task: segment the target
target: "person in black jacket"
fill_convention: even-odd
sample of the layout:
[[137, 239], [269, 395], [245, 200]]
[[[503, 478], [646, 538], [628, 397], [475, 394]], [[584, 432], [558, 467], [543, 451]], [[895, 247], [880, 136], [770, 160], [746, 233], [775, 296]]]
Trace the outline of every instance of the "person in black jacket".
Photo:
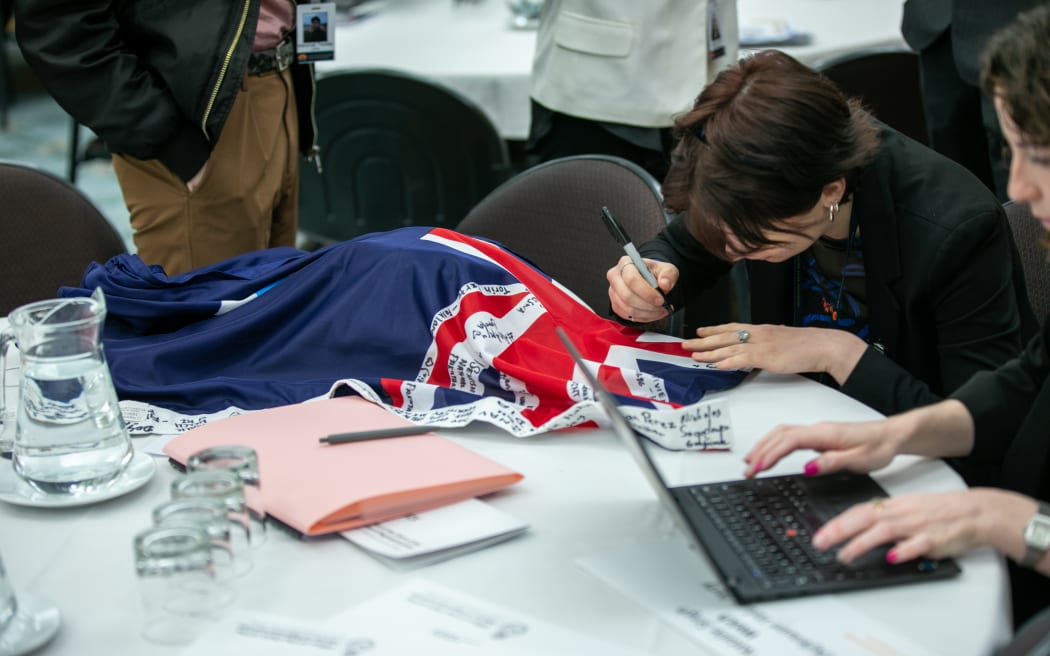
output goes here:
[[[1001, 469], [995, 487], [945, 493], [911, 494], [857, 506], [827, 523], [814, 537], [814, 544], [823, 549], [846, 541], [838, 557], [846, 562], [880, 544], [894, 544], [887, 557], [892, 562], [904, 562], [921, 556], [938, 557], [952, 555], [980, 546], [992, 546], [1011, 558], [1014, 622], [1018, 625], [1050, 601], [1050, 506], [1050, 323], [1045, 323], [1020, 356], [993, 371], [980, 372], [945, 401], [875, 422], [846, 424], [826, 423], [810, 427], [779, 427], [761, 440], [746, 456], [748, 477], [765, 470], [796, 449], [814, 449], [821, 453], [804, 467], [808, 475], [843, 470], [872, 471], [888, 464], [896, 454], [908, 453], [934, 457], [961, 457]], [[994, 100], [1005, 138], [1013, 150], [1008, 189], [1012, 200], [1029, 204], [1034, 217], [1050, 230], [1050, 51], [1045, 47], [1050, 33], [1050, 4], [1023, 14], [990, 40], [982, 60], [982, 85]]]
[[91, 128], [114, 154], [114, 167], [129, 211], [138, 253], [146, 263], [162, 265], [169, 276], [246, 252], [273, 246], [295, 246], [299, 151], [316, 156], [311, 112], [312, 66], [294, 64], [295, 6], [288, 0], [240, 0], [236, 2], [185, 1], [164, 3], [50, 0], [21, 0], [15, 5], [16, 37], [27, 62], [60, 105], [79, 122]]
[[[1017, 354], [1036, 325], [1024, 289], [1023, 274], [1004, 213], [996, 198], [965, 169], [876, 121], [854, 101], [848, 101], [830, 81], [780, 51], [765, 51], [739, 61], [703, 90], [692, 110], [677, 119], [678, 143], [670, 171], [663, 185], [666, 206], [681, 213], [660, 235], [640, 248], [668, 301], [678, 308], [741, 259], [747, 260], [753, 324], [730, 324], [698, 328], [697, 337], [683, 342], [695, 359], [726, 369], [756, 367], [779, 373], [815, 372], [841, 386], [842, 391], [886, 414], [937, 401], [980, 370], [994, 368]], [[608, 271], [612, 311], [629, 322], [649, 322], [665, 316], [662, 294], [652, 289], [626, 257]]]

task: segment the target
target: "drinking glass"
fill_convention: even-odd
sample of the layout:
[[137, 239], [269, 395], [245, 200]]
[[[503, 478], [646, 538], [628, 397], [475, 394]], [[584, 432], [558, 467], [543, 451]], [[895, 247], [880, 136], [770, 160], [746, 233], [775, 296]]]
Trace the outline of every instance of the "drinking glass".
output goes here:
[[248, 546], [247, 537], [242, 531], [233, 527], [227, 516], [226, 506], [222, 501], [204, 498], [182, 498], [168, 501], [154, 508], [152, 512], [153, 523], [157, 526], [187, 526], [204, 528], [212, 545], [217, 576], [224, 581], [246, 574], [251, 569], [250, 560], [245, 552]]
[[220, 445], [201, 450], [191, 455], [187, 461], [187, 472], [216, 469], [230, 471], [237, 474], [246, 485], [259, 485], [258, 459], [256, 451], [249, 447], [238, 445]]
[[543, 0], [507, 0], [507, 5], [511, 12], [512, 16], [511, 26], [516, 29], [537, 29], [542, 11], [543, 5]]
[[[0, 457], [8, 458], [12, 457], [15, 428], [15, 423], [18, 392], [18, 377], [9, 378], [19, 367], [17, 363], [11, 363], [12, 357], [5, 357], [0, 365], [5, 369], [0, 372], [0, 385], [5, 386], [4, 390], [0, 393]], [[6, 348], [5, 344], [0, 343], [0, 349]]]
[[192, 526], [155, 526], [138, 533], [134, 539], [134, 553], [136, 572], [145, 614], [142, 630], [143, 635], [148, 641], [164, 644], [187, 644], [208, 630], [232, 604], [235, 596], [231, 587], [216, 577], [211, 541], [203, 528]]
[[[253, 525], [258, 523], [253, 521], [244, 500], [243, 483], [238, 475], [226, 470], [207, 470], [188, 473], [174, 480], [171, 485], [171, 499], [205, 499], [220, 502], [225, 508], [227, 519], [231, 524], [235, 535], [243, 535], [247, 545], [251, 546], [253, 530], [257, 530]], [[237, 555], [243, 564], [238, 564], [239, 571], [242, 567], [251, 568], [249, 550], [243, 548]]]
[[106, 314], [106, 302], [100, 288], [92, 296], [44, 300], [18, 307], [9, 314], [9, 325], [0, 334], [0, 419], [5, 416], [7, 350], [12, 343], [18, 346], [21, 373], [13, 439], [13, 470], [35, 489], [46, 494], [73, 495], [90, 493], [111, 483], [124, 471], [134, 455], [131, 441], [121, 415], [116, 394], [102, 348], [101, 330]]
[[187, 459], [186, 468], [187, 472], [222, 470], [231, 472], [239, 476], [244, 486], [244, 496], [252, 520], [251, 533], [251, 546], [256, 549], [266, 541], [265, 508], [262, 501], [257, 453], [253, 448], [239, 445], [218, 445], [194, 453]]

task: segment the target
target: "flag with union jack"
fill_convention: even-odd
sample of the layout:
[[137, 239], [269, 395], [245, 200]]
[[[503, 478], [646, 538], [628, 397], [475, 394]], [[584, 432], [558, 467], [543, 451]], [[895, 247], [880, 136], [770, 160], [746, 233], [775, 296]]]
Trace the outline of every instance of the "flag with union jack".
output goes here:
[[63, 295], [86, 295], [101, 286], [109, 306], [103, 341], [118, 396], [189, 415], [205, 415], [232, 407], [251, 410], [345, 393], [357, 393], [413, 421], [435, 426], [457, 426], [484, 420], [519, 436], [601, 420], [593, 393], [554, 331], [562, 326], [637, 429], [669, 448], [728, 449], [731, 430], [724, 405], [700, 402], [710, 392], [734, 387], [747, 372], [715, 370], [690, 358], [677, 338], [627, 327], [596, 314], [567, 289], [500, 245], [447, 230], [414, 227], [372, 234], [310, 253], [284, 247], [251, 253], [171, 278], [131, 254], [89, 267], [80, 288], [65, 288]]

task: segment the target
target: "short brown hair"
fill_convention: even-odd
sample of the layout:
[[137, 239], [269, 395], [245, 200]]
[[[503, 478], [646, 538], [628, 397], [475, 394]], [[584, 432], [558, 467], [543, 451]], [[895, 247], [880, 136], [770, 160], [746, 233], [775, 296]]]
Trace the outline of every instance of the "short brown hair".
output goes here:
[[878, 130], [871, 115], [855, 100], [849, 100], [831, 81], [782, 52], [771, 50], [749, 56], [722, 72], [699, 95], [692, 110], [675, 119], [675, 135], [679, 141], [672, 154], [672, 164], [662, 186], [668, 209], [684, 213], [690, 232], [714, 254], [724, 254], [723, 228], [728, 228], [747, 248], [754, 249], [775, 243], [765, 235], [770, 230], [788, 231], [781, 221], [813, 209], [825, 185], [845, 176], [847, 184], [845, 201], [853, 191], [861, 170], [872, 161], [879, 147]]
[[1037, 146], [1050, 146], [1050, 48], [1050, 5], [1045, 4], [1021, 14], [1011, 23], [994, 34], [983, 49], [981, 60], [981, 85], [987, 96], [1001, 98], [1011, 119], [1023, 136]]

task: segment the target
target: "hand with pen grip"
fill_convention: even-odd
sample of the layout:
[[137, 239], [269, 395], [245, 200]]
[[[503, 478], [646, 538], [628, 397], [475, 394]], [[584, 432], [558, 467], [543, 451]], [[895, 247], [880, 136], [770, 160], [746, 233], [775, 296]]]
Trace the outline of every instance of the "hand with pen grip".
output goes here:
[[[650, 268], [650, 263], [654, 264], [657, 262], [644, 260], [625, 230], [613, 216], [608, 207], [602, 206], [601, 211], [601, 218], [612, 236], [624, 249], [627, 258], [622, 258], [616, 267], [622, 275], [624, 270], [632, 268], [649, 289], [635, 288], [640, 299], [651, 298], [668, 314], [673, 313], [674, 309], [664, 296], [665, 292], [671, 289], [677, 279], [677, 268], [671, 267], [674, 271], [674, 280], [663, 286], [661, 282]], [[625, 313], [619, 310], [612, 291], [613, 275], [611, 270], [607, 275], [610, 285], [610, 298], [615, 312], [626, 320], [643, 323], [657, 320], [666, 315], [660, 313], [651, 318], [636, 318], [631, 305], [627, 304]], [[646, 305], [641, 305], [640, 309], [644, 314], [648, 314]]]
[[606, 277], [609, 283], [609, 296], [612, 309], [618, 316], [632, 322], [645, 323], [656, 321], [665, 317], [673, 310], [664, 298], [664, 294], [671, 290], [677, 282], [679, 274], [677, 267], [669, 263], [647, 259], [642, 260], [647, 271], [651, 273], [659, 288], [655, 288], [647, 281], [630, 256], [624, 256], [607, 272]]

